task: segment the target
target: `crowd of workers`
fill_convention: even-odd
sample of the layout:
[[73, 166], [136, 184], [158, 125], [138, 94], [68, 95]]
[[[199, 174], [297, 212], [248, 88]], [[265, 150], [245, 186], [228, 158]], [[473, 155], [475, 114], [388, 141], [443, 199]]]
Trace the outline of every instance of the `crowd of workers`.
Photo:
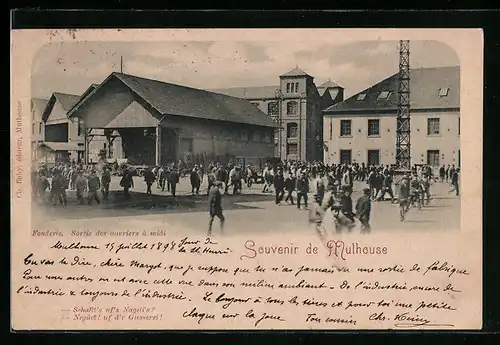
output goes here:
[[[322, 232], [332, 224], [338, 232], [344, 229], [351, 231], [358, 219], [362, 233], [370, 232], [371, 203], [385, 200], [388, 195], [392, 203], [399, 203], [399, 214], [401, 221], [405, 221], [405, 216], [412, 206], [420, 209], [430, 202], [432, 182], [439, 181], [451, 184], [457, 196], [459, 195], [459, 168], [454, 166], [442, 166], [436, 172], [429, 166], [414, 166], [411, 170], [401, 171], [392, 166], [367, 166], [363, 164], [339, 164], [327, 165], [320, 162], [311, 163], [292, 161], [282, 161], [267, 164], [259, 171], [250, 165], [244, 166], [214, 162], [205, 167], [196, 165], [187, 171], [179, 164], [174, 164], [146, 169], [140, 178], [145, 180], [147, 194], [152, 194], [152, 187], [156, 181], [156, 188], [168, 192], [175, 198], [177, 186], [181, 179], [188, 174], [191, 187], [191, 195], [199, 195], [206, 179], [206, 194], [209, 198], [210, 226], [210, 234], [214, 217], [220, 217], [222, 226], [224, 219], [222, 208], [222, 195], [241, 195], [244, 184], [249, 190], [255, 182], [262, 182], [262, 193], [274, 193], [276, 205], [289, 204], [296, 205], [298, 210], [309, 210], [309, 221]], [[99, 204], [101, 199], [108, 200], [112, 173], [118, 170], [116, 166], [104, 166], [99, 169], [99, 174], [95, 167], [72, 163], [68, 164], [56, 164], [53, 168], [42, 167], [32, 173], [33, 199], [45, 203], [67, 205], [66, 189], [76, 190], [77, 203], [90, 205], [95, 201]], [[123, 189], [125, 199], [130, 199], [130, 189], [134, 187], [135, 170], [124, 167], [121, 171], [120, 185]], [[366, 184], [361, 196], [353, 205], [352, 197], [355, 180]], [[311, 204], [308, 197], [312, 195], [313, 199]]]

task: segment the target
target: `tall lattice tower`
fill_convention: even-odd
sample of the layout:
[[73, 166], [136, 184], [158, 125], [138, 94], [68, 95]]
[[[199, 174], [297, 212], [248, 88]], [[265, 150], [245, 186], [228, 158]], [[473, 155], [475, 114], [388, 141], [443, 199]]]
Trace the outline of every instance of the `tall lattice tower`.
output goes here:
[[411, 169], [411, 152], [410, 135], [411, 131], [410, 120], [410, 63], [409, 40], [401, 40], [399, 43], [399, 75], [398, 90], [397, 115], [396, 163], [399, 169]]

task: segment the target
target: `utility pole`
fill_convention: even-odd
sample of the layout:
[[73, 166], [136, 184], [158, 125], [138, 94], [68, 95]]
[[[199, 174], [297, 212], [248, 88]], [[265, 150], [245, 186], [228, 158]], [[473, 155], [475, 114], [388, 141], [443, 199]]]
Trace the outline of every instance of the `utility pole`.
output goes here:
[[411, 131], [410, 120], [410, 61], [409, 40], [401, 40], [399, 43], [399, 68], [398, 89], [397, 112], [397, 128], [396, 151], [396, 164], [399, 169], [411, 169], [411, 150], [410, 135]]
[[123, 56], [120, 56], [120, 73], [123, 73]]

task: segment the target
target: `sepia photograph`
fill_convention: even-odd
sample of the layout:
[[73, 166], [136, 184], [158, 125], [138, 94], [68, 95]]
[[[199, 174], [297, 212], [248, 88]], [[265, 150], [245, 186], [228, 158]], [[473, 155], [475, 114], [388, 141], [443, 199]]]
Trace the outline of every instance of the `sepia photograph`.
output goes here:
[[480, 329], [482, 325], [482, 72], [482, 30], [434, 29], [328, 29], [70, 30], [20, 30], [13, 33], [11, 102], [12, 172], [11, 280], [12, 330], [421, 330]]
[[245, 41], [167, 41], [163, 42], [63, 41], [46, 44], [35, 55], [31, 69], [31, 95], [32, 227], [34, 232], [53, 224], [70, 229], [83, 224], [125, 233], [134, 224], [182, 229], [182, 234], [200, 236], [309, 232], [313, 229], [319, 234], [357, 233], [460, 232], [460, 197], [460, 61], [454, 49], [442, 42], [430, 40], [376, 40], [342, 39], [329, 42]]

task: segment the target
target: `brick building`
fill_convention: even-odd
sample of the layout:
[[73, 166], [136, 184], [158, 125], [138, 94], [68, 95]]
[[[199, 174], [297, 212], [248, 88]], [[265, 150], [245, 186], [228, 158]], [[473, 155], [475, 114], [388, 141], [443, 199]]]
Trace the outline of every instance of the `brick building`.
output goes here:
[[[396, 141], [398, 74], [395, 74], [371, 87], [358, 93], [347, 99], [324, 110], [324, 137], [325, 145], [324, 160], [326, 164], [356, 162], [371, 165], [386, 165], [395, 164]], [[452, 164], [460, 165], [460, 67], [446, 67], [412, 69], [410, 72], [411, 164], [428, 164], [435, 166]]]
[[276, 131], [274, 139], [276, 147], [275, 155], [284, 159], [305, 160], [310, 161], [323, 160], [323, 120], [321, 111], [326, 108], [343, 100], [344, 89], [330, 80], [318, 87], [314, 84], [314, 78], [297, 67], [279, 77], [280, 83], [276, 85], [253, 87], [243, 87], [213, 90], [213, 91], [247, 100], [278, 123], [281, 123], [280, 130]]
[[105, 140], [109, 142], [116, 132], [122, 141], [123, 156], [139, 164], [167, 164], [181, 159], [188, 163], [203, 163], [213, 159], [243, 161], [254, 164], [263, 158], [274, 156], [274, 145], [272, 138], [276, 125], [268, 116], [245, 100], [221, 94], [120, 73], [112, 73], [98, 86], [77, 102], [67, 114], [69, 118], [78, 123], [87, 136], [94, 135], [94, 131], [103, 131]]

